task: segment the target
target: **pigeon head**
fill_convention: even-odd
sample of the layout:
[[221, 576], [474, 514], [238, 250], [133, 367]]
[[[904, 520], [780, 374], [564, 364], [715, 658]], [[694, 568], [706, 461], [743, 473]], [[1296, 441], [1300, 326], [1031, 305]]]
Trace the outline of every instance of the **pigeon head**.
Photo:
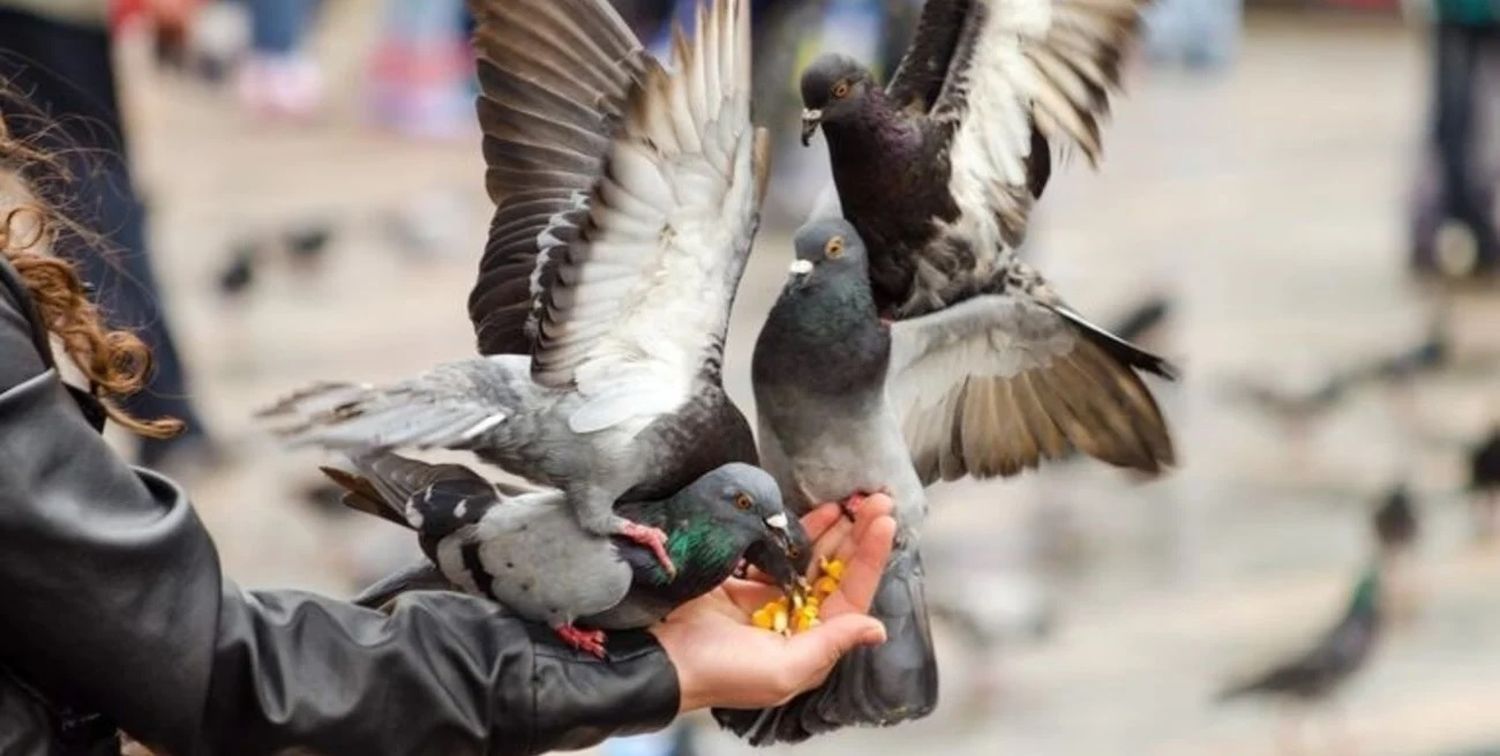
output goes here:
[[850, 280], [861, 280], [867, 276], [868, 262], [865, 245], [853, 225], [840, 218], [828, 218], [810, 222], [799, 229], [794, 238], [795, 259], [791, 266], [792, 285], [799, 288], [813, 278], [850, 277]]
[[810, 540], [800, 521], [786, 512], [777, 484], [769, 474], [759, 468], [744, 463], [730, 463], [711, 471], [690, 485], [686, 491], [693, 499], [703, 503], [718, 532], [729, 541], [748, 544], [743, 553], [745, 560], [770, 575], [784, 589], [790, 589], [807, 570], [811, 561], [812, 552]]
[[836, 124], [858, 112], [860, 104], [868, 94], [878, 89], [868, 68], [854, 59], [844, 55], [830, 53], [820, 56], [804, 72], [801, 78], [800, 87], [804, 108], [802, 126], [802, 141], [804, 146], [809, 145], [813, 135], [822, 124]]

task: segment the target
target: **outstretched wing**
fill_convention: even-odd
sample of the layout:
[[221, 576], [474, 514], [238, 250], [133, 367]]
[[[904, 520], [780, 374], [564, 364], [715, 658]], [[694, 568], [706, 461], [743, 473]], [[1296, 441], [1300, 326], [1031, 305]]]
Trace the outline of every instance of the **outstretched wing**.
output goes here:
[[556, 263], [545, 250], [573, 240], [633, 88], [644, 74], [649, 59], [632, 33], [605, 0], [471, 0], [469, 6], [477, 22], [474, 41], [481, 92], [477, 107], [487, 165], [486, 186], [496, 208], [477, 281], [468, 304], [482, 354], [531, 354], [540, 293], [554, 280]]
[[949, 157], [953, 169], [950, 189], [967, 218], [993, 219], [997, 238], [1015, 247], [1022, 240], [1032, 203], [1041, 195], [1052, 170], [1049, 148], [1078, 148], [1094, 163], [1101, 156], [1100, 122], [1108, 113], [1110, 92], [1118, 87], [1122, 53], [1137, 35], [1144, 0], [928, 0], [916, 38], [887, 92], [908, 107], [926, 112], [950, 142]]
[[1114, 465], [1155, 473], [1175, 461], [1171, 438], [1157, 404], [1136, 371], [1173, 376], [1168, 364], [1090, 325], [1068, 309], [1010, 295], [982, 295], [929, 315], [894, 323], [887, 391], [901, 422], [919, 476], [926, 484], [940, 478], [1009, 476], [1077, 450]]
[[669, 74], [653, 64], [631, 95], [627, 115], [606, 159], [605, 171], [590, 194], [588, 212], [574, 241], [550, 249], [559, 260], [555, 278], [543, 293], [532, 376], [545, 385], [574, 385], [587, 402], [569, 419], [574, 431], [585, 432], [611, 426], [626, 418], [672, 411], [689, 399], [695, 379], [707, 374], [716, 381], [728, 318], [754, 235], [767, 170], [768, 140], [750, 124], [751, 71], [748, 0], [716, 0], [709, 11], [699, 6], [698, 32], [691, 45], [678, 33], [675, 37], [675, 71]]

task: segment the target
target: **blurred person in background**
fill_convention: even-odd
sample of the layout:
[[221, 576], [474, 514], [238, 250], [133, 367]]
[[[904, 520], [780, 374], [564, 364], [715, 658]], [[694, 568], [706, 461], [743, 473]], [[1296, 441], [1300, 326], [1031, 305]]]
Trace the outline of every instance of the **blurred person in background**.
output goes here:
[[1492, 110], [1500, 93], [1500, 3], [1493, 0], [1434, 0], [1433, 8], [1435, 26], [1433, 41], [1433, 99], [1430, 138], [1436, 161], [1437, 180], [1420, 195], [1413, 231], [1413, 267], [1420, 273], [1465, 272], [1477, 275], [1491, 274], [1500, 269], [1500, 248], [1495, 207], [1497, 175], [1496, 156], [1500, 151], [1500, 125], [1494, 122]]
[[305, 52], [306, 40], [312, 23], [318, 11], [319, 0], [245, 0], [249, 12], [251, 31], [251, 50], [239, 73], [239, 93], [244, 104], [257, 114], [275, 117], [305, 118], [314, 114], [322, 103], [324, 82], [317, 60]]
[[[109, 26], [109, 0], [0, 0], [0, 83], [23, 95], [34, 112], [10, 115], [11, 134], [60, 156], [66, 173], [79, 180], [67, 210], [80, 224], [102, 235], [107, 244], [93, 244], [80, 233], [64, 233], [58, 241], [59, 252], [78, 262], [83, 279], [95, 289], [97, 301], [112, 326], [136, 330], [155, 356], [154, 369], [143, 390], [124, 403], [131, 413], [146, 417], [173, 417], [182, 420], [186, 430], [172, 439], [150, 438], [140, 441], [138, 461], [149, 468], [210, 462], [216, 455], [191, 400], [186, 375], [168, 325], [147, 242], [146, 211], [134, 188], [116, 86]], [[180, 37], [190, 9], [190, 0], [154, 0], [150, 8], [164, 36]]]
[[410, 137], [440, 139], [468, 137], [475, 131], [474, 102], [477, 93], [473, 55], [468, 45], [473, 25], [462, 0], [385, 0], [383, 26], [371, 64], [370, 91], [373, 116], [379, 125]]
[[1223, 68], [1231, 64], [1237, 54], [1241, 33], [1243, 8], [1241, 0], [1158, 0], [1146, 10], [1146, 49], [1151, 60], [1159, 64], [1182, 64], [1197, 70], [1209, 70]]

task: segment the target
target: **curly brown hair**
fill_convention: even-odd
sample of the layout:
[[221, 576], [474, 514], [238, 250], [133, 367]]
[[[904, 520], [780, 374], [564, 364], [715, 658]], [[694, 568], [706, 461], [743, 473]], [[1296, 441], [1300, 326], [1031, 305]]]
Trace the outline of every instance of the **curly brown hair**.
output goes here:
[[97, 246], [105, 242], [71, 220], [37, 190], [39, 186], [66, 187], [68, 174], [59, 161], [11, 134], [0, 111], [0, 176], [16, 183], [19, 197], [0, 206], [0, 251], [19, 274], [35, 302], [43, 324], [90, 383], [92, 393], [99, 399], [111, 419], [137, 434], [153, 438], [166, 438], [181, 432], [184, 423], [173, 418], [136, 419], [112, 400], [141, 390], [151, 368], [151, 355], [145, 344], [130, 331], [109, 328], [71, 262], [50, 253], [62, 232], [77, 236]]

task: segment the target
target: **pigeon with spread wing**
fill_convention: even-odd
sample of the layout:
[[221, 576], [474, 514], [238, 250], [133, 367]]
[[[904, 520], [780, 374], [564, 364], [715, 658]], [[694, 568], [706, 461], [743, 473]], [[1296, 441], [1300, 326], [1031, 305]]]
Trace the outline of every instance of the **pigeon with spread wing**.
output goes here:
[[665, 498], [722, 464], [757, 460], [750, 426], [722, 388], [720, 372], [729, 314], [757, 225], [767, 174], [768, 141], [750, 120], [751, 73], [749, 0], [715, 0], [700, 9], [694, 39], [676, 33], [670, 73], [647, 53], [606, 0], [474, 0], [487, 188], [497, 207], [469, 308], [482, 356], [437, 368], [414, 379], [382, 387], [326, 383], [298, 393], [269, 411], [296, 417], [286, 432], [294, 443], [353, 450], [436, 447], [466, 449], [528, 480], [560, 488], [585, 529], [597, 534], [628, 536], [649, 545], [670, 569], [664, 532], [614, 513], [614, 502]]

